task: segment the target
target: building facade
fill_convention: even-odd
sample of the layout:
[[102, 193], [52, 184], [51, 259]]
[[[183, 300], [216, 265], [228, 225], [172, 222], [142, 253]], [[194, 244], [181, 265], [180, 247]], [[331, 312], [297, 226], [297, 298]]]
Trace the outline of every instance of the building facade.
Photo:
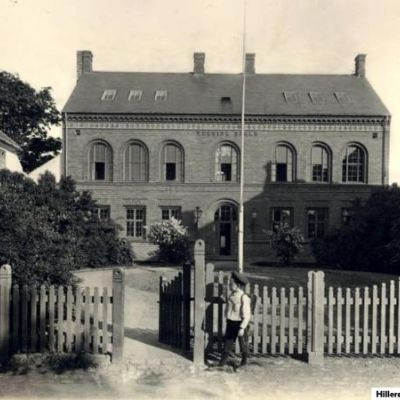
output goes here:
[[[146, 225], [174, 216], [182, 220], [194, 237], [202, 237], [206, 242], [206, 251], [209, 257], [232, 259], [237, 257], [237, 228], [240, 174], [241, 102], [242, 74], [221, 74], [205, 73], [205, 53], [195, 53], [193, 73], [130, 73], [93, 71], [91, 51], [80, 51], [77, 55], [77, 84], [63, 110], [63, 173], [77, 180], [79, 190], [90, 190], [98, 201], [100, 215], [113, 219], [123, 227], [121, 235], [131, 241], [137, 258], [144, 259], [151, 256], [153, 249], [146, 241]], [[246, 54], [246, 120], [244, 155], [244, 189], [245, 257], [269, 258], [271, 252], [266, 243], [265, 231], [272, 230], [276, 224], [287, 223], [300, 229], [307, 240], [322, 236], [332, 227], [345, 223], [351, 218], [352, 201], [356, 198], [366, 198], [374, 188], [388, 183], [388, 167], [390, 114], [365, 77], [365, 55], [356, 56], [354, 75], [295, 75], [259, 74], [255, 72], [255, 54]]]
[[18, 172], [23, 173], [23, 169], [18, 156], [18, 152], [20, 149], [19, 145], [7, 135], [0, 130], [0, 169], [7, 169], [14, 172]]

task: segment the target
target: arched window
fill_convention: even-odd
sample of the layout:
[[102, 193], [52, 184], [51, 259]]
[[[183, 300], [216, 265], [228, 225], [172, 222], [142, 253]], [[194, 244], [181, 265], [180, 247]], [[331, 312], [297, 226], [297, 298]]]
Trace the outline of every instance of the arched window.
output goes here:
[[184, 158], [183, 151], [180, 146], [174, 143], [167, 143], [163, 148], [162, 154], [163, 172], [163, 180], [168, 181], [183, 182], [184, 172]]
[[89, 176], [91, 180], [100, 181], [112, 181], [112, 151], [110, 146], [103, 142], [99, 141], [92, 143], [89, 152]]
[[238, 152], [235, 147], [229, 144], [221, 144], [216, 151], [215, 157], [215, 161], [216, 165], [215, 167], [216, 175], [216, 181], [223, 182], [237, 182], [239, 178], [239, 174], [238, 167], [239, 166], [238, 159]]
[[131, 142], [128, 146], [126, 150], [125, 157], [125, 180], [135, 182], [148, 182], [148, 175], [149, 163], [148, 152], [144, 145], [140, 143], [136, 142]]
[[292, 182], [294, 179], [294, 150], [286, 144], [277, 144], [275, 151], [275, 161], [272, 165], [272, 181], [281, 182]]
[[349, 144], [346, 149], [342, 164], [342, 178], [343, 182], [366, 183], [366, 154], [364, 149], [360, 146], [356, 144]]
[[330, 160], [329, 153], [326, 147], [322, 145], [317, 144], [312, 147], [311, 159], [312, 167], [312, 182], [329, 182], [330, 178]]

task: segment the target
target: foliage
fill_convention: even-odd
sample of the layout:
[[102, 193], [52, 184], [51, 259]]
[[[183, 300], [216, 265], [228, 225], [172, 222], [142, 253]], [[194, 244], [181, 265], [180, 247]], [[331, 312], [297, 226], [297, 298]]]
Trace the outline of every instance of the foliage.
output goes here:
[[374, 191], [363, 205], [358, 200], [354, 206], [354, 214], [350, 223], [331, 232], [327, 236], [313, 244], [313, 250], [318, 262], [324, 265], [339, 267], [345, 269], [353, 269], [365, 271], [374, 271], [400, 273], [400, 190], [395, 184]]
[[47, 137], [47, 133], [51, 126], [60, 124], [61, 118], [51, 94], [51, 88], [45, 87], [37, 91], [27, 83], [23, 81], [16, 75], [4, 71], [0, 73], [0, 128], [22, 148], [20, 156], [21, 161], [24, 171], [29, 172], [51, 159], [61, 151], [61, 141], [59, 138]]
[[174, 218], [169, 219], [171, 220], [165, 220], [161, 222], [157, 222], [150, 225], [147, 236], [150, 242], [159, 246], [159, 254], [160, 260], [173, 263], [181, 263], [188, 259], [189, 243], [189, 237], [187, 228], [183, 226], [181, 221]]
[[40, 283], [55, 284], [74, 284], [73, 269], [110, 265], [131, 264], [132, 256], [129, 244], [117, 237], [118, 226], [111, 221], [103, 221], [93, 216], [92, 209], [97, 205], [88, 192], [80, 193], [76, 191], [74, 181], [69, 177], [61, 179], [59, 185], [56, 184], [54, 176], [49, 173], [44, 174], [40, 179], [38, 184], [18, 173], [13, 173], [7, 170], [0, 170], [0, 265], [7, 263], [13, 267], [13, 277], [17, 283], [24, 284]]
[[280, 224], [272, 231], [267, 232], [267, 237], [269, 240], [272, 248], [275, 250], [276, 254], [281, 260], [283, 264], [287, 265], [291, 264], [294, 260], [297, 254], [301, 252], [303, 247], [302, 244], [304, 240], [303, 236], [298, 228], [292, 228], [287, 224]]

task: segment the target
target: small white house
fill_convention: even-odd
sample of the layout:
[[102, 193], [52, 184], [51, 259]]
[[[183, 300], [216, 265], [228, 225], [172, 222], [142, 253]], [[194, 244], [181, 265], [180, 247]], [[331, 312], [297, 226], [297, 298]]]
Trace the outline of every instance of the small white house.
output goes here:
[[0, 169], [9, 169], [10, 171], [23, 173], [22, 166], [18, 157], [18, 151], [20, 148], [17, 143], [0, 130]]
[[53, 174], [57, 182], [60, 180], [61, 176], [61, 153], [37, 168], [29, 173], [28, 177], [32, 179], [37, 183], [40, 177], [40, 176], [44, 174], [45, 172], [49, 172]]

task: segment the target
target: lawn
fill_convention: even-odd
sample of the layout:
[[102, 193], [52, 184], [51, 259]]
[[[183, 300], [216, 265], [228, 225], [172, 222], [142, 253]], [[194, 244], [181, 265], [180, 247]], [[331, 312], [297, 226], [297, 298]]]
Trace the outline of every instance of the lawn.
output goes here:
[[[269, 266], [250, 264], [244, 264], [244, 271], [245, 274], [253, 284], [257, 283], [261, 286], [275, 287], [279, 288], [284, 287], [288, 288], [302, 286], [306, 288], [308, 279], [307, 275], [310, 270], [319, 270], [317, 266], [311, 265], [306, 267], [302, 266], [287, 266], [273, 265]], [[399, 276], [395, 275], [380, 273], [353, 271], [347, 271], [328, 269], [324, 269], [326, 287], [330, 286], [335, 287], [352, 288], [379, 285], [383, 282], [388, 283], [392, 280], [398, 281]], [[129, 283], [132, 287], [136, 287], [143, 290], [158, 291], [159, 276], [166, 276], [168, 279], [183, 268], [175, 264], [167, 267], [165, 265], [153, 264], [147, 266], [143, 263], [140, 267], [148, 268], [152, 273], [147, 275], [145, 280], [137, 280], [136, 283], [133, 275]], [[237, 269], [237, 263], [230, 261], [216, 261], [212, 262], [215, 267], [215, 271], [221, 271], [228, 272]]]

